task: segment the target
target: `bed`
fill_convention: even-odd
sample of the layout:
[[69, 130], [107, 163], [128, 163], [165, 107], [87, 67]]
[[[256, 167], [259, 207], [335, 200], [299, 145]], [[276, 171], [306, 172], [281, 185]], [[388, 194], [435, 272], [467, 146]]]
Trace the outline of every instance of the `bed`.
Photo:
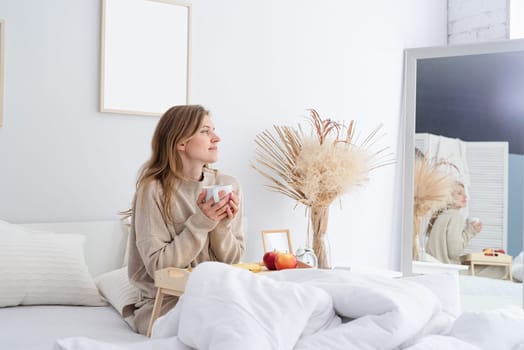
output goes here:
[[495, 279], [491, 278], [467, 275], [459, 275], [459, 283], [461, 299], [461, 307], [462, 311], [472, 311], [489, 310], [512, 305], [523, 306], [523, 287], [521, 282], [504, 279]]
[[424, 350], [431, 349], [476, 350], [489, 348], [508, 349], [524, 349], [524, 313], [521, 308], [514, 307], [478, 312], [461, 312], [458, 291], [458, 276], [449, 274], [423, 275], [400, 279], [341, 270], [296, 269], [258, 275], [249, 271], [214, 262], [207, 262], [199, 265], [191, 271], [182, 296], [176, 307], [154, 323], [151, 339], [141, 343], [127, 344], [112, 344], [94, 339], [74, 337], [59, 340], [60, 349], [71, 350], [143, 350], [155, 348], [172, 350], [213, 349], [241, 350], [286, 349], [304, 350], [315, 349], [393, 349]]
[[[524, 312], [519, 308], [492, 309], [479, 312], [462, 312], [460, 305], [459, 280], [457, 275], [446, 274], [424, 275], [405, 278], [393, 278], [385, 274], [344, 270], [325, 270], [307, 269], [287, 270], [259, 276], [251, 272], [219, 263], [203, 263], [192, 270], [182, 297], [176, 308], [155, 322], [151, 339], [137, 334], [125, 320], [125, 306], [137, 296], [126, 278], [125, 256], [127, 236], [125, 227], [118, 221], [51, 224], [15, 225], [0, 221], [0, 287], [5, 290], [0, 295], [0, 349], [125, 350], [167, 349], [174, 350], [207, 349], [295, 349], [299, 350], [316, 349], [472, 349], [493, 348], [524, 349]], [[38, 283], [63, 282], [58, 291], [42, 287]], [[85, 283], [83, 292], [75, 292], [71, 287], [81, 282]], [[49, 262], [53, 273], [58, 272], [53, 278], [45, 268]], [[31, 259], [39, 263], [26, 271]], [[75, 278], [68, 277], [68, 273], [77, 274]], [[38, 302], [44, 297], [48, 303]]]
[[489, 310], [514, 305], [520, 306], [524, 305], [523, 296], [522, 275], [523, 261], [521, 252], [514, 260], [512, 267], [513, 275], [513, 280], [491, 278], [479, 276], [473, 276], [469, 274], [467, 265], [444, 264], [431, 257], [425, 261], [413, 261], [413, 272], [419, 274], [428, 274], [449, 273], [457, 276], [460, 296], [461, 311], [476, 311]]
[[[127, 228], [120, 220], [107, 221], [76, 222], [15, 225], [0, 220], [0, 302], [3, 306], [0, 310], [0, 349], [13, 350], [47, 350], [56, 348], [56, 339], [78, 336], [83, 336], [109, 342], [137, 342], [145, 340], [144, 336], [138, 334], [123, 320], [123, 304], [128, 303], [135, 298], [134, 291], [126, 279], [125, 266], [125, 256], [127, 241]], [[49, 269], [57, 272], [51, 275]], [[54, 279], [55, 285], [48, 281]]]

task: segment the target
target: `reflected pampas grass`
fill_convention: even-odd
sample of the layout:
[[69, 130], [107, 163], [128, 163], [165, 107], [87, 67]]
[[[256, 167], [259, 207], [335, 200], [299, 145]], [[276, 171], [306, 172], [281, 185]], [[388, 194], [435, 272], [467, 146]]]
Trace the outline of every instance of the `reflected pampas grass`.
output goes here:
[[446, 171], [440, 167], [445, 163], [428, 160], [423, 155], [415, 158], [414, 171], [414, 200], [413, 249], [412, 256], [414, 260], [419, 260], [419, 247], [418, 249], [419, 235], [423, 219], [435, 211], [447, 205], [451, 199], [452, 189], [454, 185], [454, 178]]
[[253, 168], [271, 182], [267, 186], [270, 190], [283, 194], [299, 203], [303, 203], [310, 212], [313, 235], [313, 249], [319, 261], [319, 267], [328, 267], [323, 239], [327, 228], [328, 207], [342, 195], [348, 193], [356, 187], [364, 185], [369, 179], [369, 172], [375, 169], [393, 163], [392, 155], [386, 152], [387, 148], [374, 150], [381, 125], [360, 142], [355, 137], [354, 121], [350, 122], [348, 126], [330, 119], [322, 119], [316, 110], [310, 108], [308, 121], [311, 127], [311, 133], [306, 134], [300, 125], [296, 128], [285, 126], [273, 126], [274, 133], [267, 130], [256, 136], [256, 159]]

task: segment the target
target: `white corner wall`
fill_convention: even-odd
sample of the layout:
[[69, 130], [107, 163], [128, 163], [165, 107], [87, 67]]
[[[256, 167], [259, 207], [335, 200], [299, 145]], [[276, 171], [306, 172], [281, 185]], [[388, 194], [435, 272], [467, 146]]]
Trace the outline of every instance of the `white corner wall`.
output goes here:
[[[423, 1], [412, 0], [324, 1], [296, 0], [193, 0], [192, 5], [192, 102], [202, 104], [212, 111], [221, 141], [219, 168], [238, 177], [243, 186], [245, 214], [248, 218], [246, 261], [259, 260], [262, 252], [261, 229], [290, 228], [295, 248], [303, 245], [307, 224], [303, 208], [284, 197], [264, 189], [264, 181], [249, 165], [254, 156], [254, 136], [275, 124], [295, 124], [303, 122], [306, 108], [315, 108], [323, 115], [339, 120], [357, 119], [357, 129], [366, 134], [382, 122], [385, 134], [381, 141], [397, 155], [401, 107], [403, 48], [445, 45], [447, 33], [446, 2], [439, 0]], [[118, 211], [127, 208], [132, 198], [137, 171], [150, 153], [150, 139], [158, 118], [98, 113], [100, 2], [91, 0], [49, 0], [45, 1], [3, 0], [0, 4], [0, 17], [6, 20], [6, 61], [4, 127], [0, 129], [0, 219], [15, 222], [115, 219]], [[380, 267], [397, 267], [400, 253], [399, 212], [399, 166], [388, 166], [372, 173], [369, 184], [342, 198], [342, 208], [336, 203], [332, 206], [328, 230], [331, 244], [333, 265], [365, 264]]]

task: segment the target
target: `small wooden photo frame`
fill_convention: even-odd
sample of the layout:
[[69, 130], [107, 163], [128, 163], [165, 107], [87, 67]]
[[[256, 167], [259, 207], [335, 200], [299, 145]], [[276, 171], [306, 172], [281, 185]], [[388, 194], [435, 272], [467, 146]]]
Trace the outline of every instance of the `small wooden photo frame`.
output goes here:
[[262, 239], [264, 250], [264, 252], [272, 251], [276, 250], [282, 252], [291, 253], [293, 252], [292, 247], [290, 236], [290, 229], [279, 229], [277, 230], [262, 230]]

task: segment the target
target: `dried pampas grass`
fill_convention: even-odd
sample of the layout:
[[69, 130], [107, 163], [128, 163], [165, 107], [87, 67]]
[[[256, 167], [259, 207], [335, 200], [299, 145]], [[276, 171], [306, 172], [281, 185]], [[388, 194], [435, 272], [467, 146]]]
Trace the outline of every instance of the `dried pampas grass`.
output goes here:
[[446, 206], [452, 199], [452, 191], [454, 184], [454, 178], [446, 171], [442, 170], [443, 162], [437, 162], [429, 160], [422, 156], [415, 158], [414, 173], [414, 218], [413, 259], [418, 260], [419, 258], [418, 248], [419, 234], [421, 227], [422, 220], [429, 214], [437, 210]]
[[420, 217], [426, 216], [428, 213], [446, 205], [451, 199], [451, 191], [454, 181], [452, 177], [446, 172], [439, 169], [439, 163], [432, 162], [423, 158], [417, 158], [415, 162], [414, 177], [414, 212], [415, 216]]
[[[311, 214], [312, 218], [314, 250], [319, 260], [319, 266], [323, 265], [320, 249], [315, 249], [315, 244], [325, 233], [328, 208], [334, 200], [358, 186], [365, 184], [368, 180], [370, 171], [383, 166], [394, 163], [391, 154], [385, 152], [387, 148], [374, 150], [381, 125], [360, 142], [355, 137], [353, 120], [348, 126], [330, 119], [322, 119], [316, 110], [310, 109], [309, 121], [312, 132], [307, 136], [300, 125], [296, 128], [285, 126], [273, 126], [273, 133], [267, 130], [256, 136], [256, 160], [252, 167], [270, 181], [268, 189], [283, 194], [299, 203], [304, 204]], [[317, 218], [318, 213], [325, 218]]]
[[297, 180], [297, 186], [304, 195], [303, 203], [309, 206], [327, 207], [340, 195], [348, 192], [355, 186], [362, 185], [368, 181], [369, 166], [371, 156], [366, 152], [361, 151], [357, 147], [344, 143], [329, 143], [319, 144], [317, 140], [312, 137], [309, 137], [303, 140], [302, 149], [296, 160], [295, 171], [298, 175]]
[[307, 206], [327, 207], [341, 195], [349, 192], [356, 186], [362, 185], [368, 181], [369, 172], [377, 168], [394, 163], [390, 154], [385, 154], [386, 149], [372, 150], [378, 137], [378, 132], [381, 126], [376, 129], [361, 142], [354, 139], [354, 124], [352, 120], [348, 127], [330, 119], [322, 119], [314, 109], [310, 109], [309, 121], [312, 127], [312, 135], [305, 135], [301, 127], [295, 128], [287, 126], [274, 126], [274, 133], [266, 131], [256, 136], [256, 163], [251, 166], [271, 182], [267, 187]]

